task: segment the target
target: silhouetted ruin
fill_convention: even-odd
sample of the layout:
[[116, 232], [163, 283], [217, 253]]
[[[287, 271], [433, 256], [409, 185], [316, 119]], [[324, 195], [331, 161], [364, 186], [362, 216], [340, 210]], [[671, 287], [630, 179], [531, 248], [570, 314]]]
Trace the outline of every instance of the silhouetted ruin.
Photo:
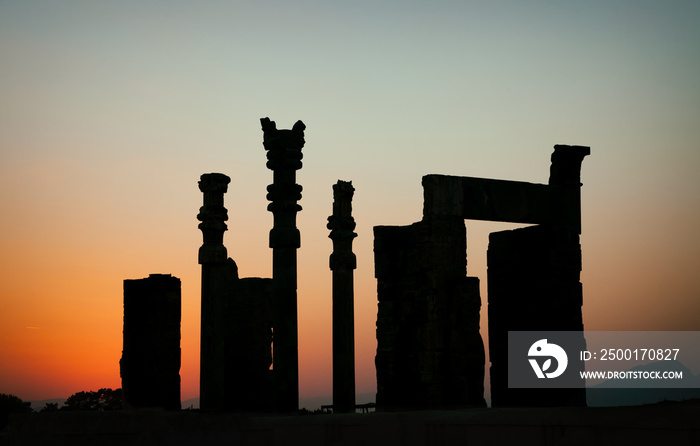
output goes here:
[[[590, 147], [556, 145], [552, 154], [549, 185], [541, 187], [531, 198], [539, 211], [528, 216], [529, 221], [540, 225], [490, 234], [488, 253], [488, 302], [489, 350], [491, 361], [491, 384], [492, 406], [586, 406], [585, 388], [553, 389], [530, 389], [508, 388], [508, 360], [507, 355], [508, 331], [581, 331], [580, 346], [585, 347], [581, 307], [583, 302], [582, 287], [580, 282], [581, 258], [580, 169], [584, 157], [590, 154]], [[510, 199], [509, 206], [525, 210], [535, 209], [535, 205]], [[500, 202], [494, 201], [494, 206], [499, 206]]]
[[[488, 253], [489, 329], [492, 400], [494, 406], [540, 406], [585, 405], [584, 388], [552, 391], [507, 388], [507, 336], [509, 331], [582, 331], [581, 251], [580, 246], [580, 169], [583, 158], [590, 153], [589, 147], [556, 145], [553, 152], [549, 184], [427, 174], [422, 180], [424, 191], [423, 220], [408, 226], [376, 226], [374, 245], [378, 298], [376, 367], [377, 371], [377, 410], [484, 407], [485, 351], [480, 332], [480, 279], [467, 276], [465, 219], [536, 224], [530, 227], [491, 234]], [[220, 173], [203, 174], [199, 185], [205, 200], [198, 216], [204, 240], [198, 256], [202, 269], [201, 409], [214, 411], [231, 410], [243, 412], [295, 412], [298, 408], [297, 250], [300, 246], [300, 233], [295, 224], [302, 187], [296, 183], [296, 171], [301, 168], [305, 125], [299, 120], [291, 130], [278, 130], [273, 120], [262, 118], [263, 141], [273, 178], [267, 196], [274, 221], [269, 244], [273, 251], [273, 279], [239, 278], [236, 264], [228, 255], [223, 243], [227, 214], [223, 198], [231, 179]], [[329, 259], [333, 277], [333, 412], [351, 412], [355, 410], [353, 274], [357, 261], [352, 249], [355, 224], [352, 214], [353, 184], [339, 180], [334, 187], [333, 214], [327, 219], [334, 250]]]
[[489, 348], [491, 359], [492, 405], [585, 405], [585, 389], [558, 390], [550, 399], [538, 399], [541, 389], [530, 392], [507, 388], [507, 332], [518, 330], [582, 330], [580, 270], [580, 168], [582, 159], [591, 152], [589, 147], [556, 145], [553, 153], [549, 185], [465, 177], [430, 175], [423, 177], [424, 197], [423, 220], [410, 226], [393, 227], [375, 226], [375, 274], [378, 280], [377, 357], [377, 410], [438, 407], [483, 406], [484, 349], [479, 332], [480, 301], [478, 279], [466, 277], [466, 230], [463, 219], [532, 223], [540, 226], [492, 234], [489, 252]]
[[352, 242], [357, 235], [354, 231], [356, 225], [352, 215], [352, 198], [355, 190], [351, 182], [339, 181], [333, 187], [333, 213], [328, 219], [327, 228], [331, 230], [329, 237], [333, 240], [333, 251], [330, 257], [329, 264], [332, 274], [332, 289], [333, 371], [333, 411], [337, 413], [354, 412], [355, 408], [354, 314], [354, 293], [353, 272], [356, 267], [356, 257], [352, 250]]
[[296, 226], [296, 215], [302, 208], [296, 202], [301, 199], [302, 187], [296, 183], [296, 171], [302, 167], [301, 161], [305, 126], [302, 121], [297, 121], [291, 130], [277, 130], [275, 122], [263, 117], [261, 121], [264, 137], [263, 143], [267, 154], [267, 167], [273, 171], [273, 184], [268, 186], [267, 199], [272, 202], [268, 205], [268, 210], [273, 213], [273, 227], [270, 232], [269, 245], [273, 250], [273, 275], [271, 288], [272, 302], [272, 321], [274, 333], [273, 354], [273, 394], [276, 412], [288, 412], [298, 410], [299, 395], [298, 372], [298, 330], [297, 307], [297, 250], [300, 246], [300, 233]]
[[264, 133], [263, 143], [267, 152], [267, 165], [273, 172], [273, 184], [268, 187], [269, 210], [273, 213], [274, 224], [270, 234], [270, 246], [273, 250], [273, 278], [239, 278], [237, 265], [227, 254], [223, 241], [223, 233], [226, 229], [227, 212], [223, 198], [230, 180], [226, 175], [215, 173], [201, 175], [199, 186], [204, 195], [204, 203], [198, 216], [204, 241], [199, 254], [199, 262], [202, 266], [202, 317], [200, 403], [201, 409], [209, 411], [230, 410], [244, 412], [289, 412], [298, 410], [297, 282], [296, 251], [300, 246], [300, 235], [296, 225], [296, 213], [302, 208], [296, 203], [301, 197], [301, 186], [295, 183], [295, 173], [301, 166], [301, 149], [304, 143], [304, 124], [299, 120], [291, 130], [277, 130], [274, 122], [264, 117], [261, 122]]
[[[337, 413], [376, 410], [383, 412], [358, 420], [353, 414], [330, 417], [259, 417], [234, 414], [196, 415], [180, 412], [180, 350], [181, 280], [168, 274], [153, 274], [144, 279], [124, 280], [123, 350], [120, 365], [124, 409], [161, 408], [168, 410], [98, 411], [78, 410], [43, 410], [39, 413], [12, 413], [9, 427], [0, 437], [1, 444], [103, 443], [128, 444], [158, 437], [161, 443], [271, 444], [275, 443], [456, 444], [469, 439], [469, 443], [568, 444], [596, 443], [601, 440], [682, 444], [698, 439], [697, 400], [674, 404], [578, 409], [586, 404], [586, 388], [508, 388], [508, 332], [569, 332], [567, 342], [583, 351], [581, 222], [580, 169], [590, 147], [555, 145], [547, 184], [440, 175], [423, 176], [424, 201], [422, 221], [404, 226], [374, 226], [374, 250], [378, 300], [376, 369], [377, 383], [376, 403], [355, 405], [354, 320], [355, 221], [352, 215], [353, 183], [339, 180], [333, 187], [333, 212], [327, 224], [333, 244], [329, 265], [332, 271], [333, 333], [333, 404], [320, 407]], [[200, 408], [205, 412], [296, 413], [299, 401], [297, 319], [297, 251], [300, 247], [300, 233], [295, 224], [302, 187], [296, 183], [296, 171], [301, 168], [305, 125], [299, 120], [291, 130], [277, 130], [274, 122], [263, 117], [264, 146], [274, 182], [267, 189], [274, 222], [268, 243], [273, 252], [273, 278], [239, 278], [237, 266], [222, 242], [229, 215], [223, 200], [231, 179], [222, 173], [202, 174], [199, 183], [204, 202], [197, 216], [204, 240], [197, 258], [202, 267], [201, 294], [201, 355]], [[527, 227], [490, 233], [487, 256], [489, 345], [492, 407], [528, 407], [524, 410], [385, 413], [403, 410], [484, 407], [485, 351], [480, 332], [480, 279], [467, 276], [466, 219], [532, 224]], [[546, 339], [533, 343], [521, 333], [531, 357]], [[576, 377], [582, 365], [568, 361]]]
[[[488, 258], [488, 302], [489, 350], [491, 361], [491, 385], [492, 407], [583, 406], [587, 403], [582, 382], [580, 388], [548, 389], [544, 388], [528, 389], [508, 387], [508, 331], [583, 331], [581, 307], [582, 303], [582, 291], [579, 275], [581, 268], [581, 253], [578, 234], [565, 229], [538, 225], [512, 230], [492, 233], [489, 237]], [[570, 360], [569, 368], [576, 367], [579, 363]], [[585, 350], [585, 342], [581, 334], [581, 350]]]
[[401, 227], [379, 226], [374, 228], [375, 273], [378, 283], [377, 349], [376, 361], [377, 381], [377, 410], [389, 410], [464, 407], [483, 407], [484, 349], [479, 329], [479, 316], [480, 300], [478, 279], [466, 277], [466, 232], [463, 218], [451, 216], [445, 217], [431, 215], [420, 222]]
[[125, 409], [150, 408], [158, 407], [170, 410], [180, 410], [180, 370], [181, 364], [180, 335], [181, 309], [181, 284], [179, 279], [170, 275], [152, 274], [147, 278], [132, 280], [124, 280], [124, 307], [123, 350], [120, 362], [120, 373], [122, 381], [123, 402]]
[[267, 412], [272, 409], [270, 397], [272, 355], [271, 351], [272, 329], [270, 298], [271, 279], [255, 278], [239, 278], [237, 264], [227, 256], [227, 251], [223, 244], [223, 233], [226, 229], [227, 212], [223, 198], [230, 180], [225, 174], [202, 174], [199, 186], [204, 195], [204, 204], [198, 216], [204, 240], [199, 256], [202, 272], [201, 374], [200, 381], [200, 409], [208, 411], [227, 411]]
[[227, 291], [227, 284], [232, 273], [237, 277], [237, 269], [234, 263], [227, 261], [227, 251], [223, 243], [223, 234], [227, 229], [228, 217], [223, 198], [231, 178], [222, 174], [213, 173], [202, 175], [198, 185], [204, 196], [204, 201], [197, 218], [202, 222], [198, 225], [203, 235], [203, 244], [199, 250], [199, 262], [202, 266], [201, 301], [200, 405], [203, 410], [222, 410], [226, 407], [225, 390], [226, 377], [224, 365], [226, 357], [225, 343], [226, 335], [226, 320], [225, 315]]

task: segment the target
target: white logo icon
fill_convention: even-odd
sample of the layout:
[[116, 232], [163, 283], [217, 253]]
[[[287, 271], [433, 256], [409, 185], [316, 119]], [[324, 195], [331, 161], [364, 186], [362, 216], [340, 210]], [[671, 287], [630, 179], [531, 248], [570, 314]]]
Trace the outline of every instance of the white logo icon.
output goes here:
[[[528, 357], [550, 357], [540, 366], [536, 359], [529, 359], [529, 361], [538, 378], [555, 378], [564, 373], [568, 363], [568, 358], [564, 349], [557, 345], [552, 343], [547, 343], [547, 339], [542, 339], [535, 342], [530, 348], [528, 352]], [[557, 369], [548, 373], [547, 372], [552, 366], [552, 357], [557, 360]]]

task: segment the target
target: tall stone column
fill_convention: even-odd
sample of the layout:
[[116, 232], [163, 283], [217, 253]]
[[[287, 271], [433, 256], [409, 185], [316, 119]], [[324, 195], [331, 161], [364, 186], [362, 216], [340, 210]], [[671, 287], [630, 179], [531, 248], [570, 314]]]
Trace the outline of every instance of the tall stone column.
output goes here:
[[299, 395], [298, 380], [298, 332], [297, 309], [297, 250], [300, 246], [300, 233], [296, 226], [296, 213], [302, 209], [296, 202], [301, 199], [302, 187], [296, 183], [296, 171], [302, 167], [301, 161], [305, 126], [302, 121], [297, 121], [291, 130], [277, 130], [275, 122], [263, 117], [261, 123], [264, 135], [263, 144], [267, 154], [267, 167], [273, 171], [273, 184], [268, 186], [268, 210], [273, 213], [273, 227], [270, 232], [270, 246], [273, 250], [272, 312], [273, 334], [273, 393], [275, 400], [275, 409], [279, 412], [290, 412], [298, 410]]
[[333, 252], [330, 257], [330, 267], [332, 274], [333, 374], [333, 411], [337, 413], [354, 412], [355, 408], [355, 372], [354, 349], [354, 294], [353, 271], [356, 267], [356, 257], [352, 250], [352, 243], [357, 234], [353, 231], [356, 225], [352, 215], [352, 199], [354, 192], [352, 182], [339, 181], [333, 187], [334, 196], [333, 215], [328, 218], [328, 227], [331, 231], [329, 236], [333, 242]]
[[226, 269], [227, 251], [223, 243], [223, 234], [227, 229], [226, 221], [228, 217], [223, 198], [230, 181], [228, 176], [218, 173], [211, 173], [200, 176], [199, 189], [204, 193], [204, 202], [197, 217], [201, 222], [198, 227], [203, 232], [203, 244], [199, 250], [199, 262], [202, 266], [201, 299], [200, 405], [202, 410], [211, 411], [221, 411], [226, 407], [225, 394], [225, 362], [226, 350], [225, 342], [226, 336], [225, 323], [227, 274]]

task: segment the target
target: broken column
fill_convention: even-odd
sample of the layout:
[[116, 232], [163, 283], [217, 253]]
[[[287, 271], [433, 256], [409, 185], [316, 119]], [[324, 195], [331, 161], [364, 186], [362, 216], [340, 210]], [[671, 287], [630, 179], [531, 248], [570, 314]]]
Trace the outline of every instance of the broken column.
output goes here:
[[[198, 226], [203, 235], [203, 244], [199, 250], [199, 262], [202, 266], [201, 299], [200, 403], [200, 409], [207, 411], [220, 411], [225, 409], [227, 404], [225, 388], [226, 380], [225, 372], [226, 350], [225, 346], [226, 332], [225, 318], [227, 285], [232, 275], [230, 270], [235, 269], [233, 261], [227, 262], [227, 251], [223, 243], [223, 235], [227, 228], [226, 222], [228, 217], [223, 198], [230, 181], [228, 176], [218, 173], [211, 173], [200, 176], [199, 188], [203, 193], [203, 204], [197, 217], [201, 222]], [[237, 270], [234, 275], [237, 279]]]
[[329, 236], [333, 242], [333, 252], [330, 257], [330, 268], [332, 272], [332, 304], [333, 368], [333, 409], [334, 413], [354, 412], [355, 408], [354, 314], [354, 296], [353, 271], [356, 267], [356, 257], [352, 250], [353, 239], [358, 235], [354, 231], [356, 225], [352, 215], [352, 200], [354, 189], [351, 182], [339, 181], [333, 187], [333, 215], [328, 218], [328, 227], [331, 231]]
[[305, 126], [302, 121], [297, 121], [291, 130], [277, 130], [275, 122], [263, 117], [261, 123], [264, 134], [263, 144], [267, 154], [267, 167], [273, 171], [273, 184], [268, 186], [268, 210], [273, 213], [273, 227], [270, 233], [270, 247], [273, 251], [273, 280], [271, 284], [273, 336], [273, 393], [275, 400], [275, 409], [279, 412], [290, 412], [298, 410], [299, 395], [298, 376], [298, 332], [297, 309], [297, 250], [300, 246], [300, 233], [296, 226], [296, 213], [302, 209], [296, 202], [301, 199], [302, 187], [296, 183], [296, 171], [302, 167], [301, 161]]
[[181, 361], [180, 338], [181, 306], [181, 283], [179, 279], [168, 274], [151, 274], [148, 278], [132, 280], [124, 280], [124, 307], [123, 352], [120, 362], [120, 371], [125, 408], [130, 409], [159, 407], [168, 410], [180, 410], [180, 373]]

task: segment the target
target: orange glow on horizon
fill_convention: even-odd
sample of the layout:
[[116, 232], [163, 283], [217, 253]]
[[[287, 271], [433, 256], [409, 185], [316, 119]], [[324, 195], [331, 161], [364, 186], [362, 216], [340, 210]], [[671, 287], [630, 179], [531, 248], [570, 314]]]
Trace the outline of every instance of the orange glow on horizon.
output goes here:
[[[0, 383], [14, 383], [11, 391], [27, 401], [66, 396], [82, 390], [95, 390], [101, 387], [120, 387], [119, 366], [122, 344], [123, 279], [140, 278], [155, 272], [171, 273], [182, 279], [182, 380], [181, 397], [185, 400], [199, 395], [199, 266], [192, 259], [199, 242], [192, 237], [193, 246], [186, 249], [173, 249], [173, 260], [161, 267], [150, 268], [137, 256], [126, 270], [120, 258], [128, 255], [120, 245], [109, 245], [89, 258], [82, 254], [57, 258], [57, 252], [70, 252], [61, 241], [48, 241], [42, 248], [55, 253], [50, 256], [39, 256], [37, 248], [18, 238], [5, 243], [5, 256], [19, 260], [0, 271], [7, 296], [24, 296], [16, 299], [3, 298], [0, 326], [3, 365], [0, 371]], [[648, 292], [650, 285], [657, 287], [658, 293], [673, 292], [691, 301], [695, 295], [677, 283], [667, 283], [665, 278], [685, 273], [668, 265], [646, 266], [644, 258], [630, 261], [628, 275], [643, 267], [649, 273], [637, 283], [619, 282], [620, 267], [613, 271], [612, 265], [624, 258], [624, 252], [610, 252], [609, 259], [592, 264], [586, 260], [592, 257], [601, 258], [597, 251], [607, 246], [590, 242], [584, 232], [582, 239], [584, 257], [582, 277], [584, 288], [584, 323], [587, 330], [672, 330], [697, 328], [694, 316], [663, 307], [651, 315], [644, 309], [655, 300]], [[306, 263], [299, 273], [299, 336], [300, 390], [302, 397], [329, 396], [332, 388], [331, 337], [331, 274], [327, 264], [331, 241], [324, 239], [316, 244], [308, 243], [300, 251], [299, 260]], [[358, 394], [375, 392], [374, 356], [375, 352], [376, 285], [368, 231], [364, 227], [357, 245], [358, 265], [355, 276], [356, 386]], [[486, 308], [486, 251], [489, 232], [509, 228], [515, 225], [467, 221], [468, 251], [468, 275], [480, 277], [482, 293], [482, 336], [488, 350]], [[269, 248], [258, 249], [236, 234], [226, 245], [234, 244], [241, 277], [253, 274], [265, 276], [271, 257]], [[625, 307], [623, 296], [638, 296], [638, 307]], [[104, 252], [116, 253], [114, 263]], [[35, 274], [41, 270], [41, 281]]]

